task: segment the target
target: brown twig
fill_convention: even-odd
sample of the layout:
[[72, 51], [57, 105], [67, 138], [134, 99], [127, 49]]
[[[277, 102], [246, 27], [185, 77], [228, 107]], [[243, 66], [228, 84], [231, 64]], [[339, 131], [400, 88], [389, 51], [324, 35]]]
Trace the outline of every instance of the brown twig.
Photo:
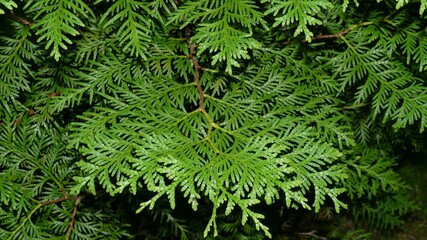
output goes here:
[[[348, 33], [352, 30], [352, 28], [348, 28], [338, 33], [334, 34], [319, 34], [311, 38], [312, 41], [320, 39], [326, 39], [335, 38], [339, 38]], [[303, 42], [307, 42], [307, 40], [303, 40]]]
[[[346, 29], [338, 33], [332, 34], [319, 34], [311, 38], [311, 41], [322, 39], [341, 38], [352, 30], [358, 27], [363, 26], [370, 25], [373, 23], [371, 22], [361, 22], [361, 23], [353, 25], [352, 25]], [[284, 45], [288, 45], [290, 42], [290, 40], [288, 40], [284, 42]], [[308, 41], [304, 39], [302, 42], [306, 42]]]
[[[14, 126], [18, 126], [21, 122], [23, 118], [24, 117], [20, 117], [13, 122]], [[27, 116], [32, 116], [36, 115], [36, 114], [35, 110], [31, 108], [31, 109], [28, 110], [28, 112]], [[0, 124], [1, 125], [4, 123], [2, 122]]]
[[298, 233], [299, 235], [304, 236], [308, 236], [323, 240], [329, 240], [325, 237], [323, 237], [316, 235], [317, 231], [316, 230], [312, 230], [312, 231], [304, 233]]
[[66, 196], [63, 197], [58, 199], [47, 201], [38, 203], [41, 204], [42, 206], [46, 206], [47, 205], [59, 203], [70, 199], [70, 197]]
[[[52, 99], [57, 96], [59, 96], [62, 94], [58, 92], [52, 92], [54, 93], [49, 93], [48, 96], [51, 100]], [[35, 110], [32, 108], [31, 107], [28, 111], [27, 117], [28, 116], [33, 116], [37, 114]], [[13, 124], [15, 125], [13, 126], [18, 126], [21, 122], [23, 118], [24, 117], [19, 117], [19, 118], [15, 120]], [[0, 122], [0, 125], [5, 124], [2, 122]]]
[[67, 240], [70, 238], [73, 228], [74, 228], [75, 218], [77, 214], [77, 209], [79, 204], [83, 197], [81, 196], [77, 196], [74, 200], [74, 207], [71, 219], [65, 238]]
[[365, 107], [371, 105], [368, 103], [362, 103], [354, 105], [349, 105], [343, 106], [343, 110], [355, 110], [359, 108]]
[[22, 121], [22, 117], [19, 117], [18, 119], [14, 121], [14, 126], [18, 126], [21, 122]]
[[197, 44], [191, 43], [191, 29], [187, 27], [186, 30], [186, 39], [189, 46], [189, 53], [187, 56], [192, 62], [194, 66], [194, 72], [195, 70], [194, 77], [194, 83], [200, 96], [199, 105], [200, 109], [204, 109], [204, 101], [205, 97], [203, 89], [201, 86], [200, 81], [200, 73], [202, 69], [198, 61], [196, 53], [196, 50], [198, 46]]
[[58, 199], [42, 202], [39, 202], [39, 204], [43, 206], [47, 205], [54, 204], [68, 200], [75, 200], [76, 198], [77, 197], [68, 196], [64, 189], [61, 188], [60, 190], [63, 194], [63, 197]]
[[69, 221], [69, 225], [65, 238], [66, 239], [68, 240], [71, 234], [74, 227], [75, 220], [77, 213], [77, 209], [79, 204], [83, 198], [83, 196], [79, 196], [75, 197], [69, 196], [64, 192], [62, 193], [65, 195], [61, 198], [53, 200], [43, 202], [39, 202], [39, 206], [44, 206], [52, 204], [54, 204], [62, 202], [69, 200], [73, 200], [74, 202], [74, 206], [70, 222]]
[[[344, 35], [348, 33], [353, 29], [351, 28], [349, 28], [335, 34], [319, 34], [311, 38], [312, 42], [313, 41], [320, 39], [327, 39], [336, 38], [340, 38]], [[283, 43], [284, 45], [288, 45], [290, 42], [290, 40], [288, 40]], [[301, 41], [303, 42], [307, 42], [307, 40], [305, 39]]]
[[48, 96], [50, 99], [54, 99], [53, 98], [61, 95], [61, 93], [59, 92], [51, 92], [53, 93], [49, 93]]
[[32, 116], [36, 114], [35, 110], [32, 108], [31, 107], [28, 111], [28, 116]]
[[16, 15], [15, 15], [13, 11], [10, 11], [8, 15], [9, 17], [18, 22], [26, 26], [31, 27], [35, 24], [34, 23], [24, 18], [20, 17]]

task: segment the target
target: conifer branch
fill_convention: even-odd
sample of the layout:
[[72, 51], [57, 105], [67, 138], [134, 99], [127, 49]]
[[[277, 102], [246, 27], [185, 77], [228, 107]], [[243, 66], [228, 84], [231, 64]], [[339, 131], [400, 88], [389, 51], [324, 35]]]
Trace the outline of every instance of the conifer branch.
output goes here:
[[[402, 216], [417, 208], [403, 191], [407, 187], [392, 170], [395, 163], [393, 144], [407, 141], [391, 130], [408, 128], [408, 136], [412, 136], [412, 125], [420, 125], [420, 132], [427, 128], [427, 90], [421, 78], [427, 69], [427, 41], [424, 37], [425, 22], [402, 0], [397, 5], [371, 4], [364, 20], [360, 21], [359, 7], [347, 0], [337, 5], [328, 0], [203, 1], [167, 0], [154, 1], [118, 0], [99, 5], [100, 1], [68, 0], [60, 1], [40, 0], [18, 5], [15, 0], [0, 1], [0, 13], [12, 23], [6, 25], [8, 34], [0, 37], [0, 212], [0, 239], [93, 238], [117, 240], [140, 236], [165, 236], [194, 239], [203, 238], [200, 227], [206, 227], [204, 238], [219, 236], [236, 239], [247, 235], [272, 237], [268, 227], [262, 224], [264, 206], [286, 199], [283, 207], [292, 211], [301, 208], [316, 212], [332, 200], [336, 212], [348, 206], [350, 211], [343, 214], [354, 214], [381, 228], [399, 226]], [[111, 195], [122, 193], [130, 210], [142, 200], [131, 196], [144, 196], [137, 213], [148, 206], [157, 214], [135, 219], [129, 210], [117, 215], [108, 209], [123, 207], [123, 203], [96, 193], [101, 191]], [[320, 232], [316, 226], [305, 226], [305, 230], [294, 232], [299, 238], [328, 239], [328, 232]], [[185, 216], [172, 209], [188, 203], [195, 212]], [[426, 139], [414, 137], [407, 144], [421, 149]], [[85, 188], [93, 194], [94, 201], [83, 202]], [[420, 14], [427, 10], [427, 0], [421, 0]], [[197, 223], [198, 218], [208, 219], [208, 223]], [[292, 46], [276, 48], [285, 41]], [[361, 202], [369, 202], [368, 207], [359, 208]], [[100, 201], [112, 207], [99, 208]], [[372, 197], [381, 190], [381, 199]], [[152, 220], [161, 223], [153, 229]], [[313, 41], [328, 43], [306, 45]], [[58, 113], [50, 120], [52, 112]]]

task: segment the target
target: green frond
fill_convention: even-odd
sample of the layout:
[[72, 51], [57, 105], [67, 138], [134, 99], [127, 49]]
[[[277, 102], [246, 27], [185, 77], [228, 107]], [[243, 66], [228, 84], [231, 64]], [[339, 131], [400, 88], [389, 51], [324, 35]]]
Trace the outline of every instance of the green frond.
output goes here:
[[379, 151], [375, 149], [369, 149], [353, 158], [353, 163], [348, 166], [351, 169], [346, 187], [348, 190], [348, 194], [351, 199], [364, 196], [367, 191], [375, 195], [380, 192], [396, 192], [406, 187], [396, 173], [392, 171], [393, 161], [385, 156]]
[[0, 41], [5, 44], [0, 47], [0, 93], [2, 97], [9, 98], [16, 98], [19, 91], [30, 91], [30, 79], [34, 77], [30, 68], [31, 61], [32, 62], [38, 61], [37, 57], [38, 55], [37, 47], [29, 40], [31, 33], [28, 28], [18, 26], [20, 27], [20, 31], [16, 38], [2, 37], [1, 36]]
[[424, 12], [427, 8], [427, 1], [425, 0], [421, 0], [420, 3], [421, 1], [420, 10], [420, 15], [424, 14]]
[[256, 49], [261, 47], [260, 43], [250, 36], [251, 34], [236, 29], [229, 25], [225, 18], [213, 23], [205, 23], [201, 24], [197, 34], [191, 39], [199, 43], [198, 54], [201, 54], [207, 50], [211, 53], [214, 52], [218, 52], [212, 58], [212, 65], [226, 61], [226, 72], [231, 73], [232, 71], [232, 67], [241, 67], [237, 60], [242, 59], [250, 59], [248, 49]]
[[[395, 0], [397, 1], [396, 6], [397, 10], [398, 9], [411, 2], [412, 2], [414, 1], [406, 0]], [[420, 6], [419, 14], [422, 15], [423, 15], [424, 12], [427, 7], [427, 0], [420, 0], [421, 5]]]
[[[1, 4], [6, 8], [9, 10], [13, 10], [13, 9], [18, 7], [18, 5], [12, 0], [0, 0], [0, 4]], [[5, 12], [4, 10], [0, 8], [0, 14], [4, 14]]]
[[146, 54], [151, 38], [151, 31], [152, 21], [148, 16], [154, 15], [149, 8], [148, 3], [130, 0], [118, 0], [113, 3], [104, 14], [100, 20], [100, 23], [104, 29], [112, 25], [117, 29], [115, 35], [124, 51], [129, 51], [131, 55], [139, 56], [146, 60]]
[[188, 2], [178, 8], [169, 19], [168, 24], [174, 23], [177, 24], [183, 21], [185, 22], [179, 28], [183, 28], [190, 23], [197, 23], [198, 21], [205, 22], [215, 19], [221, 19], [230, 24], [234, 24], [236, 23], [248, 29], [252, 34], [252, 28], [257, 25], [261, 24], [266, 29], [268, 29], [266, 22], [263, 18], [263, 16], [258, 10], [257, 12], [258, 6], [251, 0], [245, 0], [243, 1], [204, 1]]
[[417, 64], [419, 64], [419, 72], [426, 70], [427, 61], [425, 60], [427, 55], [426, 42], [425, 37], [427, 32], [426, 32], [424, 24], [420, 21], [411, 22], [408, 26], [405, 22], [407, 15], [401, 14], [389, 20], [391, 24], [394, 24], [399, 26], [398, 30], [392, 34], [390, 39], [389, 37], [385, 43], [390, 48], [390, 52], [394, 51], [400, 47], [402, 53], [406, 55], [406, 63], [409, 64], [413, 61]]
[[[75, 160], [71, 153], [65, 149], [64, 140], [59, 131], [42, 129], [32, 119], [24, 116], [18, 124], [4, 124], [0, 126], [0, 167], [7, 170], [1, 172], [0, 177], [0, 204], [2, 204], [2, 211], [0, 211], [0, 219], [2, 219], [2, 229], [0, 236], [4, 239], [22, 239], [37, 238], [62, 239], [67, 233], [75, 202], [67, 201], [42, 206], [39, 202], [45, 202], [62, 198], [71, 181], [71, 176], [75, 175], [77, 169], [72, 164]], [[78, 220], [74, 226], [74, 230], [71, 236], [72, 239], [92, 239], [102, 236], [108, 239], [117, 239], [127, 235], [118, 222], [112, 224], [106, 216], [101, 218], [95, 214], [95, 211], [89, 208], [84, 211], [85, 207], [81, 207]], [[8, 196], [7, 200], [4, 196]]]
[[[395, 162], [381, 150], [377, 149], [368, 148], [352, 157], [353, 164], [348, 164], [349, 171], [349, 177], [345, 183], [345, 186], [348, 190], [348, 194], [351, 199], [359, 198], [366, 199], [361, 205], [353, 205], [351, 210], [356, 221], [360, 221], [367, 220], [374, 225], [381, 228], [393, 228], [402, 223], [398, 215], [403, 215], [415, 209], [416, 205], [412, 202], [404, 192], [409, 188], [391, 168]], [[384, 203], [379, 203], [378, 198], [384, 199]], [[372, 193], [366, 196], [366, 192]], [[362, 149], [358, 147], [359, 151]]]
[[101, 22], [99, 22], [100, 18], [96, 18], [94, 19], [90, 19], [86, 26], [87, 31], [82, 34], [82, 39], [76, 43], [77, 46], [75, 58], [78, 63], [84, 63], [84, 65], [90, 65], [90, 61], [96, 62], [100, 58], [108, 54], [114, 48], [116, 40], [113, 35], [114, 28], [115, 27], [111, 26], [104, 28]]
[[187, 2], [186, 2], [173, 12], [173, 13], [168, 19], [167, 25], [176, 24], [180, 25], [180, 29], [181, 29], [185, 28], [188, 24], [192, 23], [196, 23], [198, 19], [195, 14], [196, 13], [202, 8], [205, 1], [189, 1]]
[[393, 229], [402, 224], [404, 222], [397, 216], [404, 215], [416, 209], [412, 200], [405, 194], [401, 192], [398, 192], [394, 194], [389, 196], [383, 196], [381, 204], [377, 199], [372, 203], [361, 206], [356, 206], [351, 210], [354, 216], [356, 221], [360, 221], [367, 220], [371, 222], [375, 226], [379, 228], [386, 229], [386, 228]]
[[68, 48], [66, 44], [72, 44], [71, 36], [73, 37], [79, 35], [78, 27], [84, 27], [85, 25], [81, 18], [83, 17], [87, 19], [91, 15], [93, 15], [92, 10], [88, 7], [84, 1], [80, 0], [63, 1], [59, 0], [52, 1], [48, 0], [44, 0], [40, 1], [30, 1], [27, 5], [30, 11], [34, 11], [38, 10], [38, 12], [34, 18], [36, 21], [33, 28], [37, 29], [36, 35], [40, 35], [37, 42], [45, 41], [45, 49], [52, 48], [50, 55], [51, 57], [52, 55], [57, 62], [61, 56], [61, 49], [67, 50]]
[[[151, 210], [160, 197], [167, 196], [173, 209], [176, 204], [175, 200], [176, 189], [180, 189], [187, 198], [193, 209], [197, 209], [198, 199], [204, 196], [211, 200], [216, 208], [227, 203], [227, 213], [237, 207], [261, 229], [267, 230], [259, 221], [260, 215], [249, 209], [245, 201], [263, 198], [270, 204], [278, 200], [280, 193], [285, 193], [287, 206], [311, 208], [304, 195], [313, 185], [317, 189], [313, 206], [317, 212], [327, 197], [335, 202], [337, 210], [347, 206], [336, 198], [344, 189], [331, 188], [330, 184], [345, 178], [345, 173], [332, 166], [323, 171], [319, 167], [330, 164], [340, 156], [339, 151], [322, 141], [312, 141], [317, 135], [305, 122], [296, 117], [282, 119], [275, 116], [281, 114], [272, 107], [271, 113], [265, 112], [258, 99], [272, 101], [279, 94], [283, 94], [280, 87], [266, 95], [263, 86], [250, 86], [259, 89], [262, 95], [251, 94], [249, 98], [238, 84], [220, 98], [206, 95], [206, 110], [199, 109], [189, 112], [174, 101], [195, 104], [198, 94], [193, 84], [180, 84], [168, 79], [147, 78], [147, 81], [137, 79], [128, 82], [128, 86], [116, 87], [115, 93], [119, 98], [101, 94], [110, 104], [113, 109], [99, 107], [96, 112], [88, 112], [81, 123], [75, 124], [73, 138], [80, 143], [87, 160], [78, 164], [88, 177], [75, 179], [79, 181], [79, 187], [72, 190], [77, 192], [86, 184], [91, 191], [95, 190], [94, 182], [97, 182], [111, 194], [122, 191], [127, 186], [135, 191], [139, 179], [143, 179], [145, 187], [157, 195], [142, 204], [139, 211], [148, 206]], [[282, 82], [276, 75], [268, 74], [267, 81], [280, 85], [290, 83]], [[215, 231], [214, 213], [211, 224]], [[182, 95], [170, 95], [174, 92], [181, 92]], [[317, 107], [310, 104], [311, 108]]]
[[[345, 12], [348, 7], [350, 3], [350, 0], [343, 0], [342, 7], [342, 11]], [[357, 0], [353, 0], [353, 1], [357, 8], [359, 6], [359, 2]]]
[[[185, 22], [181, 25], [181, 29], [191, 23], [200, 25], [195, 35], [192, 37], [192, 41], [199, 43], [198, 54], [202, 54], [206, 51], [214, 54], [212, 58], [212, 65], [218, 64], [222, 62], [226, 62], [226, 67], [225, 71], [232, 74], [232, 67], [240, 67], [239, 59], [250, 59], [248, 50], [256, 49], [261, 47], [260, 43], [252, 37], [254, 27], [260, 25], [264, 28], [268, 29], [266, 22], [263, 18], [262, 14], [257, 11], [257, 7], [253, 1], [204, 1], [190, 2], [179, 8], [175, 11], [169, 19], [168, 24]], [[245, 29], [244, 31], [238, 29], [238, 27]]]
[[[47, 76], [56, 77], [57, 71], [65, 71], [59, 74], [64, 78], [61, 84], [51, 91], [59, 93], [57, 94], [59, 95], [49, 100], [49, 107], [47, 110], [48, 113], [52, 113], [59, 112], [65, 109], [86, 103], [93, 104], [95, 101], [94, 97], [97, 94], [112, 94], [115, 89], [108, 86], [121, 85], [126, 85], [126, 79], [130, 79], [133, 77], [140, 77], [140, 73], [132, 71], [131, 66], [132, 62], [128, 60], [124, 60], [119, 56], [115, 56], [110, 53], [109, 54], [98, 56], [98, 62], [90, 62], [91, 67], [78, 69], [74, 67], [59, 69], [48, 69], [44, 72], [45, 76], [40, 76], [40, 78], [46, 78]], [[81, 100], [86, 98], [86, 101]]]
[[288, 1], [266, 0], [261, 1], [264, 3], [268, 2], [270, 4], [269, 8], [265, 13], [265, 15], [274, 14], [272, 15], [276, 17], [274, 22], [273, 27], [279, 26], [291, 26], [291, 28], [294, 23], [298, 24], [293, 36], [298, 36], [299, 34], [304, 33], [306, 41], [310, 42], [312, 36], [313, 38], [313, 33], [309, 30], [308, 25], [320, 25], [323, 23], [314, 16], [323, 9], [333, 8], [333, 6], [331, 2], [327, 0], [294, 0]]
[[[384, 114], [384, 122], [390, 119], [395, 120], [395, 127], [398, 128], [404, 127], [408, 124], [413, 124], [417, 121], [420, 121], [420, 132], [426, 127], [425, 123], [426, 113], [424, 110], [427, 103], [424, 97], [425, 87], [421, 85], [420, 80], [414, 76], [401, 65], [392, 61], [387, 57], [385, 52], [377, 47], [369, 49], [360, 45], [356, 48], [348, 42], [349, 46], [345, 51], [340, 53], [330, 62], [336, 66], [334, 71], [336, 75], [340, 76], [342, 92], [347, 87], [357, 84], [358, 90], [355, 95], [355, 104], [359, 104], [372, 101], [372, 104], [374, 116]], [[363, 81], [362, 85], [358, 81]]]

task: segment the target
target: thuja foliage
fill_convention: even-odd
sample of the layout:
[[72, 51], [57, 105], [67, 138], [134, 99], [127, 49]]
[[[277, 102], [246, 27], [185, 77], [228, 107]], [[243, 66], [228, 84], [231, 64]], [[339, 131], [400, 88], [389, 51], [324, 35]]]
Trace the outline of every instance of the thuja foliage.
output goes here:
[[272, 222], [280, 225], [279, 219], [269, 219], [265, 210], [270, 204], [281, 209], [281, 220], [294, 208], [316, 213], [329, 205], [334, 211], [351, 215], [357, 221], [365, 221], [379, 228], [392, 228], [400, 225], [404, 215], [416, 208], [406, 192], [408, 187], [394, 171], [398, 158], [397, 151], [418, 151], [424, 147], [424, 132], [427, 125], [427, 13], [427, 1], [397, 0], [260, 0], [157, 0], [149, 1], [127, 0], [104, 1], [62, 0], [0, 0], [1, 25], [0, 66], [0, 239], [158, 239], [174, 236], [184, 239], [213, 238], [235, 239], [273, 237]]

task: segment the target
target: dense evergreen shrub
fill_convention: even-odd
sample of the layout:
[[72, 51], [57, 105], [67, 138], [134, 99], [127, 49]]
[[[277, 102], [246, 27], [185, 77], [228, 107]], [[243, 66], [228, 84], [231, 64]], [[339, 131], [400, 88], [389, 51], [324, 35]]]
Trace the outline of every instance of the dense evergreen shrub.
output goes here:
[[427, 0], [260, 0], [158, 0], [148, 1], [126, 0], [105, 1], [61, 0], [0, 0], [1, 26], [0, 65], [0, 239], [123, 239], [202, 238], [235, 239], [272, 237], [294, 209], [304, 209], [306, 213], [343, 212], [379, 228], [392, 228], [400, 225], [404, 215], [416, 208], [406, 192], [407, 186], [394, 171], [398, 152], [418, 151], [425, 148], [423, 132], [427, 126], [427, 16]]

